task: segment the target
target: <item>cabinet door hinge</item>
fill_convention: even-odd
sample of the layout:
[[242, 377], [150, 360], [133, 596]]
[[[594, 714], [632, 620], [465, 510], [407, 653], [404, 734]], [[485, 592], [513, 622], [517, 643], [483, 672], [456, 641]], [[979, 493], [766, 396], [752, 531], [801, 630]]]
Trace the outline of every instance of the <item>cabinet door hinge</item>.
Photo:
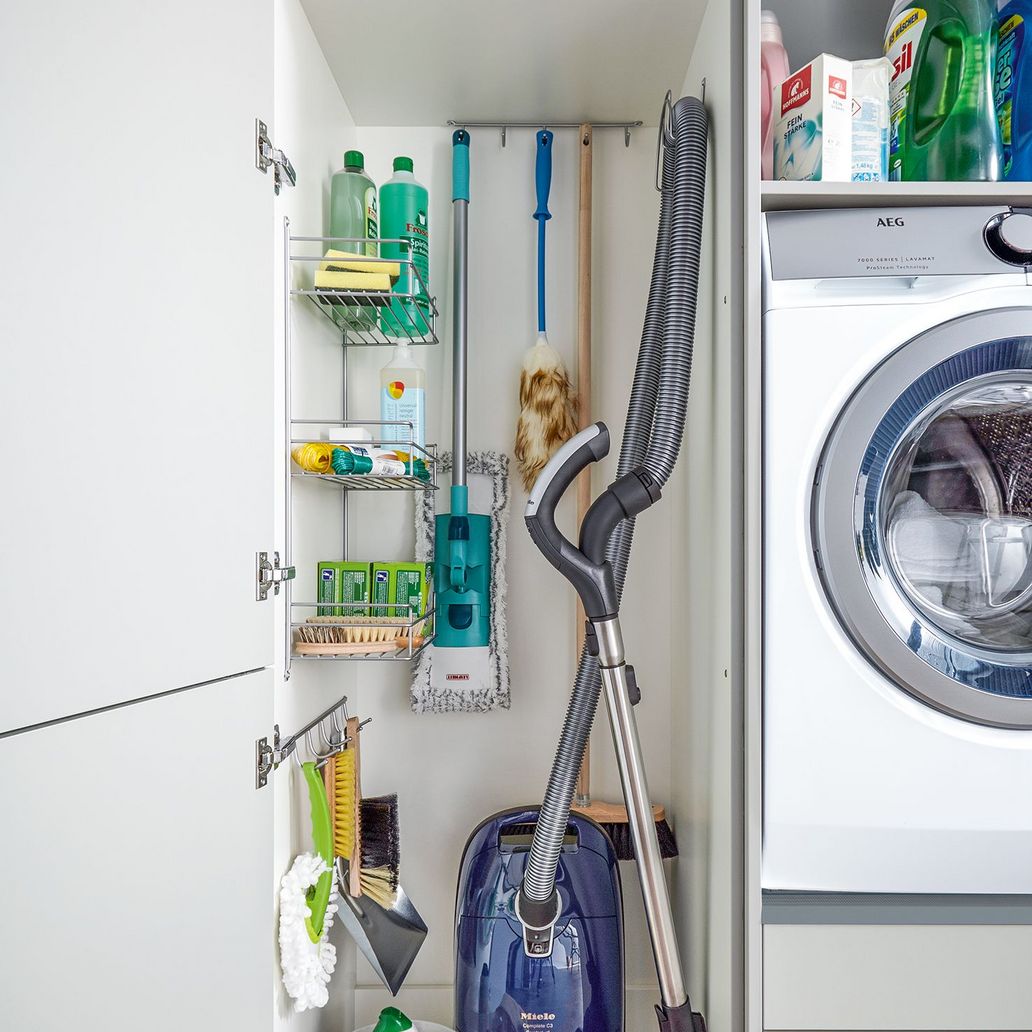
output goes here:
[[282, 151], [274, 147], [269, 137], [266, 124], [260, 119], [255, 119], [256, 166], [262, 173], [267, 173], [270, 166], [274, 169], [274, 192], [278, 195], [284, 183], [292, 187], [296, 185], [296, 173], [290, 161]]
[[256, 601], [263, 601], [268, 599], [270, 588], [274, 594], [279, 594], [282, 583], [295, 578], [296, 572], [294, 567], [281, 567], [279, 552], [270, 552], [256, 552]]
[[256, 765], [255, 772], [256, 790], [266, 786], [269, 776], [280, 760], [279, 751], [280, 741], [278, 724], [274, 726], [271, 746], [268, 737], [263, 737], [256, 740]]

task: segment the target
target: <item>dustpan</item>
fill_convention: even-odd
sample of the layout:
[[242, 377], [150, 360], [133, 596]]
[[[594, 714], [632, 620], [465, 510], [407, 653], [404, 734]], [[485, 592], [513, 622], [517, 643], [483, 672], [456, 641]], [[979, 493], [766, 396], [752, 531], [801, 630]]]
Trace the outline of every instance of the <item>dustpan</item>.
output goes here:
[[[397, 995], [429, 930], [403, 889], [399, 884], [396, 903], [387, 910], [366, 896], [352, 897], [346, 893], [342, 893], [337, 917], [355, 941], [359, 948], [393, 996]], [[346, 885], [349, 877], [348, 863], [338, 857], [340, 883]]]

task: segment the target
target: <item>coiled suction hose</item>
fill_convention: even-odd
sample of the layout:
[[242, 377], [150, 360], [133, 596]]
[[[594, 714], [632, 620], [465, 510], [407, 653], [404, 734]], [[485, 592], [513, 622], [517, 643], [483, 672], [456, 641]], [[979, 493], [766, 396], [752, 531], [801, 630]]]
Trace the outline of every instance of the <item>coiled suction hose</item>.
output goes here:
[[[672, 108], [667, 145], [663, 151], [661, 208], [652, 278], [618, 466], [617, 478], [643, 467], [662, 487], [671, 476], [681, 447], [687, 409], [695, 325], [703, 220], [709, 118], [700, 100], [690, 97], [679, 100]], [[529, 900], [544, 904], [553, 897], [557, 867], [585, 747], [589, 737], [601, 689], [597, 660], [584, 648], [581, 653], [570, 702], [534, 834], [521, 892]], [[622, 595], [634, 532], [634, 518], [628, 518], [618, 525], [606, 546], [606, 560], [612, 565], [618, 600]]]

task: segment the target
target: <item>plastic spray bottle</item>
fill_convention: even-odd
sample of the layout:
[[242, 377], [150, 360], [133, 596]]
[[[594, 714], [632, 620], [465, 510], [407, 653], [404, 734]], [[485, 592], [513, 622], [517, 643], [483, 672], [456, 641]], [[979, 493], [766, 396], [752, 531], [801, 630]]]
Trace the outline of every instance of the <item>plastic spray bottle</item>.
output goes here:
[[[358, 150], [350, 150], [345, 153], [344, 167], [332, 175], [330, 194], [330, 236], [368, 242], [363, 244], [340, 240], [330, 241], [330, 247], [335, 250], [375, 257], [377, 253], [376, 239], [378, 234], [377, 193], [375, 185], [364, 169], [364, 155]], [[346, 311], [345, 322], [357, 329], [368, 330], [376, 325], [376, 311], [362, 307], [348, 307]]]
[[773, 132], [775, 119], [774, 114], [774, 90], [792, 74], [788, 55], [783, 43], [781, 28], [775, 13], [764, 9], [761, 13], [761, 94], [760, 98], [761, 124], [761, 155], [762, 179], [769, 180], [773, 178]]
[[[391, 359], [380, 371], [380, 419], [385, 422], [412, 422], [411, 436], [415, 444], [425, 447], [425, 372], [418, 366], [411, 348], [407, 343], [398, 343]], [[381, 426], [382, 438], [385, 442], [409, 443], [410, 429], [407, 425]]]
[[1000, 0], [998, 39], [994, 93], [1002, 140], [1002, 152], [1003, 178], [1015, 181], [1032, 181], [1032, 43], [1028, 35], [1032, 20], [1032, 0]]
[[996, 45], [996, 13], [993, 0], [897, 0], [892, 10], [886, 32], [885, 52], [894, 67], [890, 90], [890, 180], [969, 181], [999, 179], [1001, 171], [1001, 144], [993, 97], [993, 74]]
[[429, 330], [428, 314], [429, 256], [428, 191], [414, 178], [412, 158], [398, 156], [393, 161], [394, 176], [380, 189], [383, 240], [401, 243], [382, 243], [382, 257], [413, 264], [402, 266], [401, 275], [394, 288], [394, 293], [408, 295], [412, 299], [397, 300], [382, 311], [381, 328], [389, 337], [412, 339], [424, 336]]

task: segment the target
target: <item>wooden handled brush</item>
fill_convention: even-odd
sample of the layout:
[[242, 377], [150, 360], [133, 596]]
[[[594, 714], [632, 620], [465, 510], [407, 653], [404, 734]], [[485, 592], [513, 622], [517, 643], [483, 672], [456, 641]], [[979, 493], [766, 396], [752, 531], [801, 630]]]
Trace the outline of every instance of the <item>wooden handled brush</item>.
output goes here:
[[365, 895], [387, 910], [397, 902], [400, 861], [400, 833], [396, 795], [361, 799], [359, 736], [360, 720], [350, 717], [346, 724], [347, 745], [345, 749], [329, 757], [323, 769], [332, 826], [334, 855], [348, 862], [348, 879], [343, 888], [352, 899]]

